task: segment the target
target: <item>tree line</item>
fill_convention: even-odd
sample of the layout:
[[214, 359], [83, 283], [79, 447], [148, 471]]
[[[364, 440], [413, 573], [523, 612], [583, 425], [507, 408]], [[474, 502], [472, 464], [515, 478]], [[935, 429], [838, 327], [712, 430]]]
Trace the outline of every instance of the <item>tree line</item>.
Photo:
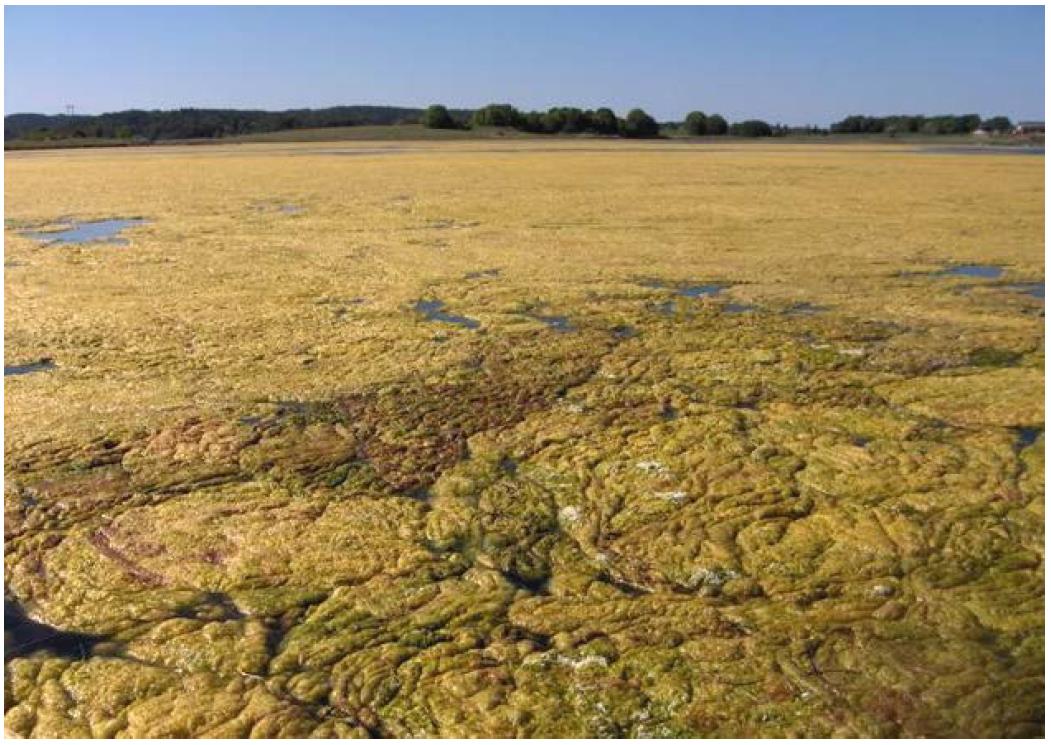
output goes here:
[[717, 114], [707, 115], [699, 111], [691, 112], [683, 123], [659, 123], [641, 108], [631, 109], [623, 119], [606, 107], [585, 110], [574, 107], [552, 107], [545, 112], [535, 111], [522, 111], [509, 104], [491, 104], [474, 111], [469, 118], [459, 119], [444, 106], [436, 104], [427, 108], [420, 122], [425, 127], [447, 129], [485, 127], [502, 127], [535, 134], [587, 134], [617, 136], [631, 138], [653, 138], [678, 128], [692, 136], [738, 134], [745, 136], [764, 136], [772, 133], [772, 128], [764, 122], [753, 120], [730, 125], [725, 118]]
[[132, 110], [90, 116], [19, 114], [5, 116], [5, 140], [53, 140], [82, 138], [150, 141], [224, 137], [296, 129], [405, 124], [416, 124], [437, 129], [506, 128], [534, 134], [583, 134], [640, 138], [667, 136], [699, 136], [775, 137], [789, 135], [866, 134], [919, 134], [938, 135], [970, 133], [979, 128], [996, 133], [1011, 132], [1011, 121], [1003, 115], [984, 120], [977, 114], [929, 116], [910, 115], [878, 116], [851, 115], [827, 127], [790, 127], [757, 119], [730, 122], [722, 115], [691, 111], [682, 122], [658, 122], [641, 108], [632, 109], [622, 118], [609, 108], [585, 109], [558, 106], [544, 111], [522, 111], [507, 103], [488, 105], [476, 110], [452, 109], [436, 104], [425, 109], [383, 106], [347, 106], [279, 111], [220, 109]]
[[852, 115], [832, 124], [829, 130], [834, 133], [852, 134], [873, 133], [903, 134], [909, 133], [935, 135], [958, 134], [968, 134], [980, 129], [993, 133], [1009, 133], [1012, 129], [1012, 122], [1008, 117], [1000, 115], [983, 120], [979, 114], [968, 114], [964, 115], [941, 115], [937, 116], [903, 115], [877, 117], [860, 115]]
[[[212, 138], [298, 129], [418, 123], [423, 111], [418, 108], [379, 106], [339, 106], [322, 109], [299, 109], [280, 111], [186, 108], [174, 110], [132, 110], [88, 116], [13, 114], [5, 117], [5, 141], [15, 139], [113, 138], [134, 138], [152, 141], [178, 139]], [[456, 116], [467, 117], [472, 113], [468, 110], [454, 112]]]

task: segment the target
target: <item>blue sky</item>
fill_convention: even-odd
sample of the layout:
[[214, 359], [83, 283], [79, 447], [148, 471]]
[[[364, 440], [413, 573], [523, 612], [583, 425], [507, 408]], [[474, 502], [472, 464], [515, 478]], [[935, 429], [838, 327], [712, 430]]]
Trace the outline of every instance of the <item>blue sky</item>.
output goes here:
[[131, 108], [224, 107], [278, 109], [364, 103], [418, 106], [436, 102], [467, 109], [496, 101], [542, 110], [554, 105], [610, 106], [621, 113], [639, 105], [661, 120], [679, 119], [692, 108], [721, 113], [731, 119], [760, 118], [793, 124], [826, 123], [851, 113], [1003, 113], [1015, 119], [1044, 119], [1044, 7], [468, 7], [9, 7], [5, 8], [5, 112], [59, 113], [70, 102], [80, 114]]

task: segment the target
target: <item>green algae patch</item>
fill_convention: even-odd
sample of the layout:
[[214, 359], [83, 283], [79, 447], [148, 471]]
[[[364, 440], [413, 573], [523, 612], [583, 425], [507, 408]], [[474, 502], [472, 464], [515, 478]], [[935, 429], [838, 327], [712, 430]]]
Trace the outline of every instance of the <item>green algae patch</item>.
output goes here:
[[1044, 423], [1043, 387], [1044, 375], [1039, 369], [1026, 368], [998, 370], [971, 375], [920, 378], [882, 386], [878, 390], [890, 400], [923, 415], [943, 420], [959, 426], [992, 425], [1005, 427], [1038, 425]]

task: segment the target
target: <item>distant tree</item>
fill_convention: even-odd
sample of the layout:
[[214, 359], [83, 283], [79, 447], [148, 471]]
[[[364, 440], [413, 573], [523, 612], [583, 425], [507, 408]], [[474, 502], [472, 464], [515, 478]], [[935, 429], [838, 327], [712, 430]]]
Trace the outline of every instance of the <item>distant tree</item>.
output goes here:
[[542, 115], [542, 127], [544, 132], [551, 134], [557, 133], [562, 131], [566, 122], [566, 118], [564, 109], [555, 107], [550, 109]]
[[509, 104], [490, 104], [474, 112], [471, 119], [472, 126], [483, 127], [506, 127], [515, 128], [520, 127], [523, 121], [522, 114], [513, 106]]
[[652, 138], [657, 136], [659, 132], [659, 127], [656, 121], [644, 111], [641, 109], [637, 108], [631, 110], [625, 118], [621, 132], [622, 135], [629, 138]]
[[953, 132], [955, 125], [955, 117], [937, 116], [939, 117], [930, 117], [926, 118], [920, 128], [920, 132], [924, 134], [935, 135], [949, 134]]
[[612, 110], [605, 107], [596, 110], [592, 116], [592, 127], [595, 132], [599, 134], [617, 134], [618, 130], [618, 119]]
[[832, 124], [831, 129], [833, 132], [840, 133], [859, 134], [864, 133], [877, 133], [883, 131], [887, 123], [886, 119], [859, 115], [852, 115]]
[[706, 134], [720, 136], [728, 134], [729, 126], [725, 118], [718, 114], [714, 114], [706, 117]]
[[760, 120], [747, 120], [740, 122], [735, 122], [731, 128], [731, 134], [741, 137], [768, 137], [773, 135], [773, 130], [767, 122]]
[[691, 136], [702, 136], [707, 134], [707, 117], [702, 111], [693, 111], [688, 114], [684, 122], [684, 128], [687, 134]]
[[589, 128], [590, 122], [584, 111], [578, 108], [568, 107], [562, 108], [562, 113], [564, 120], [561, 131], [567, 133], [577, 133], [582, 132]]
[[534, 133], [540, 133], [544, 132], [544, 115], [536, 111], [533, 111], [523, 114], [520, 128], [524, 131]]
[[1012, 121], [1007, 117], [1002, 115], [993, 117], [982, 122], [981, 128], [987, 131], [999, 133], [1005, 133], [1012, 130]]
[[449, 113], [446, 107], [442, 105], [435, 104], [428, 107], [424, 112], [420, 121], [422, 125], [427, 128], [440, 129], [456, 129], [458, 125]]
[[981, 117], [976, 113], [967, 115], [956, 117], [954, 123], [954, 133], [970, 133], [978, 129], [981, 123]]
[[912, 115], [900, 115], [896, 116], [882, 117], [883, 127], [883, 131], [892, 135], [908, 133], [915, 133], [921, 130], [924, 123], [924, 117]]

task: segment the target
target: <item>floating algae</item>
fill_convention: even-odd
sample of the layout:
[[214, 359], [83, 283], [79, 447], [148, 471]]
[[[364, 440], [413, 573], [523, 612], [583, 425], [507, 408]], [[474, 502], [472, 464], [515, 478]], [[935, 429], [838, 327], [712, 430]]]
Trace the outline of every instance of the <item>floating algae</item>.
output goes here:
[[[935, 291], [888, 275], [940, 245], [1024, 279], [1043, 276], [1043, 171], [1040, 159], [927, 158], [918, 174], [914, 154], [820, 151], [820, 162], [752, 146], [705, 160], [701, 179], [693, 145], [680, 158], [636, 149], [575, 156], [524, 151], [512, 158], [436, 145], [395, 159], [291, 157], [262, 148], [75, 155], [111, 181], [70, 176], [65, 155], [9, 157], [8, 217], [29, 223], [43, 208], [105, 211], [114, 194], [129, 194], [128, 211], [165, 215], [165, 231], [141, 250], [180, 256], [177, 264], [129, 263], [138, 255], [47, 252], [13, 239], [9, 258], [38, 257], [5, 277], [7, 358], [22, 363], [53, 349], [77, 374], [10, 379], [5, 392], [5, 595], [52, 639], [6, 659], [6, 732], [31, 737], [1041, 737], [1044, 706], [1043, 327], [1034, 301], [987, 280], [973, 296]], [[695, 298], [636, 286], [644, 272], [663, 277], [735, 277], [761, 310], [734, 316], [728, 294]], [[486, 227], [455, 232], [442, 255], [405, 239], [427, 216], [449, 214]], [[292, 234], [275, 208], [266, 220], [244, 207], [261, 194], [311, 194]], [[555, 333], [522, 315], [556, 313], [574, 322], [572, 333]], [[484, 312], [484, 333], [459, 333], [444, 318]], [[644, 301], [672, 301], [680, 314], [672, 323]], [[503, 267], [500, 280], [463, 278], [490, 265]], [[389, 209], [410, 186], [418, 211]], [[823, 312], [779, 313], [805, 297]], [[49, 271], [46, 302], [38, 302], [42, 265]], [[450, 339], [435, 346], [425, 328]], [[338, 324], [331, 309], [353, 308]]]

